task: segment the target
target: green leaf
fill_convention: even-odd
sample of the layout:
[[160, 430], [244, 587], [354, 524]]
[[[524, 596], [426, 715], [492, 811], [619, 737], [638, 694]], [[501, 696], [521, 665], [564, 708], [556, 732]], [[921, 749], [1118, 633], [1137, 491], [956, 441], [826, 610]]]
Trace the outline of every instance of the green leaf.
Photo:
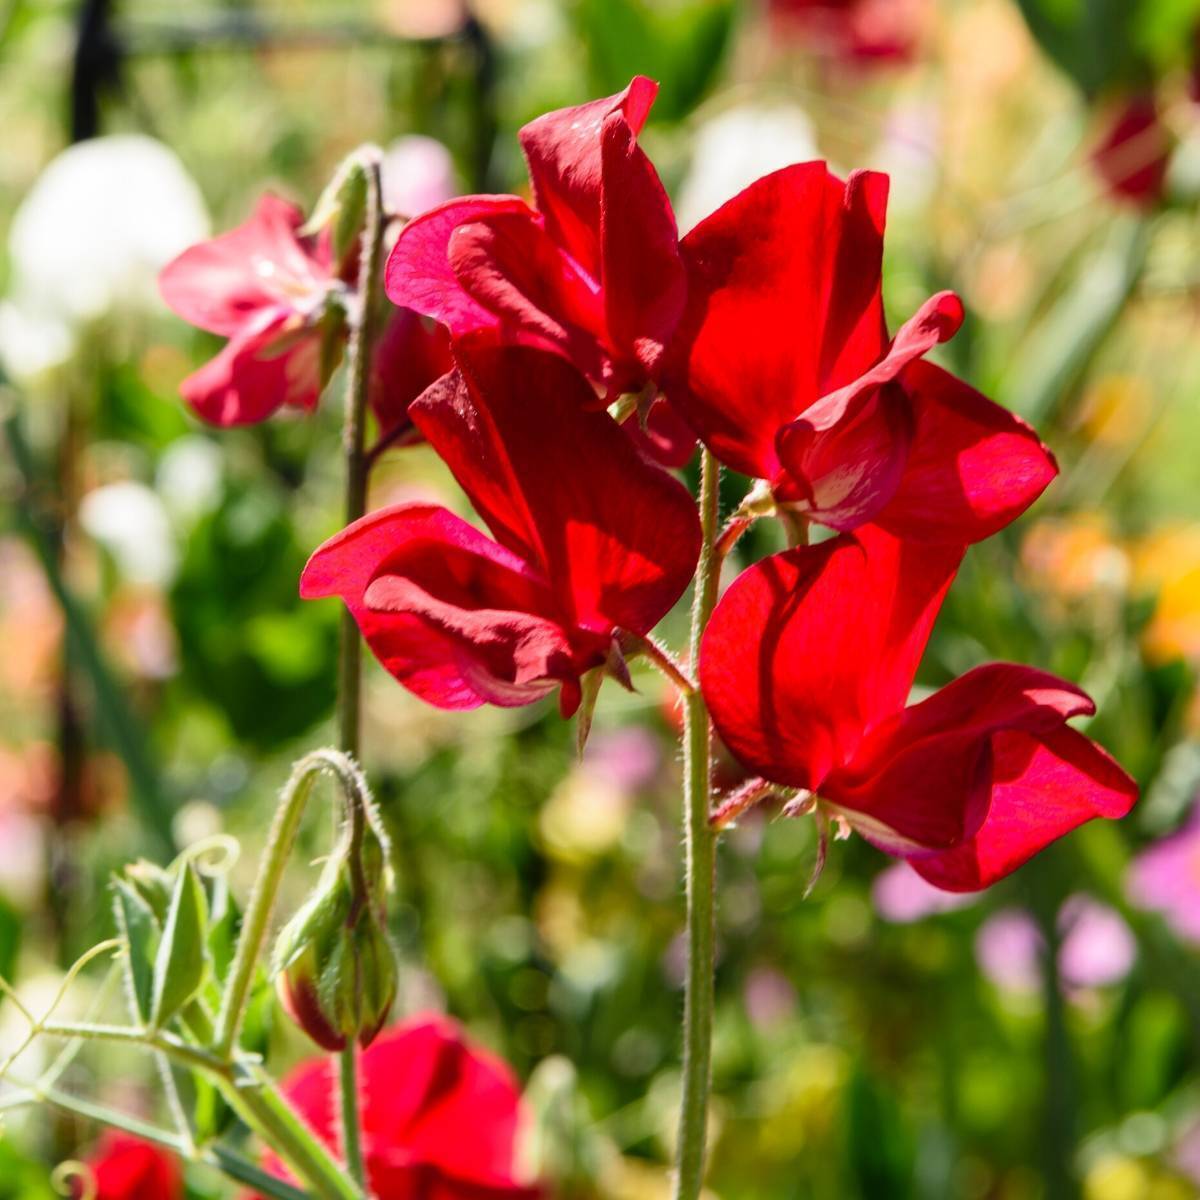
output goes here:
[[155, 961], [160, 948], [161, 932], [152, 910], [146, 902], [130, 884], [118, 877], [112, 880], [114, 915], [118, 931], [126, 946], [122, 959], [131, 1016], [136, 1023], [145, 1024], [150, 1020], [153, 1002]]
[[229, 888], [227, 880], [222, 876], [213, 881], [208, 938], [208, 944], [215, 978], [220, 981], [224, 980], [234, 957], [243, 914]]
[[738, 8], [731, 0], [695, 0], [667, 3], [638, 0], [578, 0], [571, 12], [587, 53], [593, 90], [610, 93], [622, 90], [634, 74], [647, 75], [661, 84], [654, 111], [657, 118], [669, 121], [685, 118], [715, 83], [729, 43]]
[[155, 963], [151, 1015], [152, 1026], [159, 1027], [166, 1023], [193, 997], [203, 984], [208, 961], [206, 900], [200, 880], [189, 862], [180, 869]]

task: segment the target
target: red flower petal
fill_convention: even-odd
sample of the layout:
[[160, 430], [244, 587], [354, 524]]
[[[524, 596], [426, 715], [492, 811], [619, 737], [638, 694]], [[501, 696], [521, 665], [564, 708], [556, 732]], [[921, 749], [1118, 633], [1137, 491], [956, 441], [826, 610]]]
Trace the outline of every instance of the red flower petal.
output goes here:
[[529, 703], [550, 692], [562, 679], [574, 679], [572, 648], [566, 632], [549, 616], [555, 600], [546, 583], [531, 572], [528, 564], [443, 508], [421, 505], [400, 505], [369, 514], [330, 539], [313, 554], [300, 579], [303, 598], [339, 595], [346, 601], [374, 655], [408, 689], [439, 708], [466, 709], [488, 702], [506, 706]]
[[525, 203], [516, 196], [480, 195], [451, 200], [411, 220], [402, 230], [387, 262], [385, 274], [385, 287], [388, 297], [398, 306], [410, 308], [443, 324], [456, 336], [483, 329], [494, 329], [500, 325], [499, 318], [465, 293], [451, 266], [449, 255], [450, 238], [460, 225], [502, 214], [523, 214], [532, 219], [534, 215]]
[[601, 276], [600, 230], [601, 226], [602, 130], [609, 115], [619, 114], [635, 138], [645, 123], [657, 91], [657, 84], [639, 75], [619, 94], [545, 114], [521, 128], [519, 137], [526, 157], [538, 211], [544, 215], [549, 233], [596, 279]]
[[851, 824], [881, 849], [902, 854], [925, 849], [953, 847], [976, 835], [987, 816], [992, 788], [992, 746], [998, 733], [1015, 730], [1035, 736], [1057, 731], [1068, 717], [1094, 712], [1092, 701], [1078, 688], [1034, 668], [1012, 664], [989, 664], [966, 673], [921, 703], [906, 709], [870, 733], [846, 768], [827, 781], [822, 794], [846, 811]]
[[917, 313], [899, 329], [886, 354], [877, 362], [840, 388], [826, 393], [798, 417], [798, 423], [817, 431], [827, 431], [837, 426], [860, 401], [896, 379], [906, 367], [930, 351], [935, 345], [951, 339], [961, 326], [964, 314], [961, 301], [954, 292], [944, 291], [926, 300]]
[[903, 543], [870, 526], [821, 544], [772, 556], [743, 572], [722, 598], [707, 628], [701, 648], [700, 681], [716, 727], [732, 753], [749, 768], [776, 782], [817, 790], [830, 772], [850, 760], [867, 731], [902, 708], [938, 609], [961, 559], [961, 549]]
[[430, 322], [411, 309], [393, 308], [376, 344], [372, 362], [372, 385], [370, 391], [370, 402], [379, 425], [380, 438], [391, 439], [399, 430], [412, 428], [408, 413], [408, 405], [429, 386], [454, 367], [447, 329]]
[[448, 250], [451, 267], [463, 290], [504, 324], [505, 341], [537, 346], [555, 351], [576, 364], [589, 378], [602, 379], [610, 373], [601, 300], [595, 282], [583, 276], [574, 261], [557, 246], [546, 232], [539, 217], [527, 212], [500, 214], [457, 227], [450, 239]]
[[756, 181], [692, 230], [681, 243], [688, 281], [687, 303], [667, 372], [667, 392], [688, 421], [723, 462], [748, 475], [774, 480], [779, 472], [775, 433], [809, 408], [821, 395], [859, 376], [879, 359], [887, 345], [878, 287], [887, 178], [873, 173], [858, 173], [844, 186], [820, 161], [786, 168]]
[[594, 393], [571, 365], [556, 356], [520, 347], [491, 348], [475, 345], [457, 349], [461, 371], [431, 388], [411, 406], [412, 418], [448, 466], [498, 540], [539, 570], [555, 590], [565, 619], [583, 629], [609, 633], [614, 626], [645, 634], [661, 619], [688, 586], [699, 554], [700, 532], [694, 504], [686, 487], [642, 458], [621, 429], [604, 412], [586, 411]]
[[1033, 734], [1018, 730], [999, 732], [991, 738], [991, 800], [983, 825], [968, 842], [945, 852], [910, 857], [911, 866], [934, 885], [948, 891], [970, 891], [984, 888], [1008, 875], [1053, 841], [1087, 821], [1099, 817], [1115, 819], [1126, 815], [1137, 800], [1137, 785], [1104, 750], [1077, 731], [1063, 725], [1050, 733]]
[[773, 488], [777, 500], [800, 502], [812, 519], [838, 530], [852, 530], [872, 520], [892, 499], [903, 477], [913, 434], [914, 420], [910, 400], [902, 389], [890, 383], [866, 395], [829, 430], [815, 430], [802, 419], [783, 427], [778, 434], [778, 456], [785, 473]]
[[110, 1132], [105, 1134], [88, 1162], [96, 1187], [95, 1200], [183, 1200], [184, 1192], [181, 1170], [177, 1159], [159, 1147], [134, 1136], [118, 1132]]
[[971, 544], [992, 535], [1023, 513], [1058, 473], [1054, 457], [1024, 420], [996, 404], [935, 364], [915, 362], [904, 372], [903, 385], [911, 400], [917, 426], [896, 495], [878, 517], [879, 523], [897, 536]]
[[621, 112], [607, 117], [602, 129], [601, 168], [602, 190], [600, 224], [602, 259], [600, 276], [609, 339], [622, 358], [636, 361], [647, 374], [654, 375], [683, 310], [686, 291], [685, 273], [679, 250], [677, 226], [671, 204], [655, 169], [636, 142], [636, 131]]
[[305, 219], [299, 208], [269, 193], [261, 197], [253, 215], [246, 222], [226, 234], [189, 248], [164, 268], [159, 277], [160, 292], [168, 306], [189, 323], [223, 336], [234, 336], [259, 309], [293, 303], [298, 292], [322, 289], [330, 278], [329, 253], [319, 244], [311, 250], [295, 233]]
[[[359, 1058], [365, 1158], [372, 1193], [385, 1197], [427, 1197], [431, 1200], [537, 1200], [541, 1189], [517, 1179], [516, 1146], [524, 1112], [517, 1083], [505, 1063], [469, 1041], [455, 1023], [439, 1015], [414, 1018], [382, 1034]], [[336, 1086], [328, 1059], [317, 1059], [300, 1067], [284, 1082], [285, 1095], [319, 1137], [330, 1147], [338, 1148], [335, 1112]], [[287, 1173], [272, 1155], [263, 1164], [275, 1176], [287, 1179]]]
[[202, 419], [222, 427], [245, 425], [264, 420], [285, 405], [311, 410], [318, 402], [321, 390], [319, 333], [299, 326], [296, 314], [288, 308], [264, 309], [238, 331], [215, 357], [184, 380], [179, 389], [184, 398]]

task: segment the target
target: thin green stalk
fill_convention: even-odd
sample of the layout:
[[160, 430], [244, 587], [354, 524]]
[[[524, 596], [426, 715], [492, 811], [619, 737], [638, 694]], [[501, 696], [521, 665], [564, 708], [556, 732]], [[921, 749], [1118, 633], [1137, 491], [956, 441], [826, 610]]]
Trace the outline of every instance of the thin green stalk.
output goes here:
[[[345, 462], [345, 523], [349, 525], [365, 513], [370, 462], [365, 450], [365, 429], [375, 325], [382, 274], [383, 212], [380, 154], [374, 147], [364, 150], [363, 165], [367, 177], [366, 206], [359, 271], [359, 310], [348, 348], [348, 375], [343, 432], [343, 450]], [[356, 759], [360, 756], [362, 651], [359, 629], [348, 609], [343, 613], [339, 667], [339, 749]], [[337, 1057], [343, 1147], [347, 1165], [356, 1183], [365, 1188], [366, 1175], [361, 1142], [361, 1120], [358, 1101], [356, 1047], [353, 1038]], [[360, 805], [350, 811], [351, 861], [358, 868], [366, 816]]]
[[[710, 827], [711, 779], [711, 739], [708, 713], [700, 690], [684, 695], [683, 773], [688, 952], [683, 1035], [683, 1074], [677, 1157], [676, 1200], [697, 1200], [704, 1180], [707, 1114], [711, 1077], [711, 1051], [714, 997], [715, 941], [715, 868], [717, 833]], [[715, 604], [719, 579], [720, 558], [715, 551], [719, 512], [719, 464], [707, 448], [702, 450], [699, 508], [703, 537], [694, 590], [689, 658], [693, 672], [697, 669], [701, 638]]]
[[357, 1075], [356, 1043], [352, 1038], [343, 1052], [336, 1055], [338, 1071], [340, 1103], [343, 1126], [343, 1149], [347, 1166], [356, 1182], [365, 1189], [366, 1185], [366, 1174], [361, 1137]]
[[218, 1081], [221, 1092], [235, 1113], [302, 1178], [321, 1200], [364, 1200], [365, 1192], [348, 1177], [322, 1144], [318, 1141], [275, 1088], [264, 1078], [254, 1077], [246, 1087], [225, 1076]]

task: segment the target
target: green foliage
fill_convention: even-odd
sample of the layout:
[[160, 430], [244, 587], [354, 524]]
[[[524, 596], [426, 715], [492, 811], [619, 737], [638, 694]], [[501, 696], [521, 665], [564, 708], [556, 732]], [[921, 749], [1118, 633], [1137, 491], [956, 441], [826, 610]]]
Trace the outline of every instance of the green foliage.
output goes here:
[[643, 74], [661, 83], [653, 114], [658, 120], [677, 121], [688, 115], [714, 85], [725, 58], [738, 15], [738, 5], [732, 0], [690, 0], [653, 3], [648, 0], [575, 0], [570, 10], [586, 49], [592, 93], [609, 94], [622, 91], [633, 74]]
[[173, 1018], [201, 989], [208, 965], [207, 944], [207, 904], [199, 878], [189, 862], [177, 869], [172, 899], [155, 959], [150, 1019], [151, 1027], [160, 1027]]
[[338, 612], [333, 604], [301, 603], [296, 584], [307, 555], [279, 495], [263, 485], [234, 484], [217, 510], [201, 520], [189, 538], [172, 599], [173, 616], [180, 634], [183, 685], [205, 699], [227, 719], [236, 740], [266, 746], [299, 735], [330, 710], [333, 700]]

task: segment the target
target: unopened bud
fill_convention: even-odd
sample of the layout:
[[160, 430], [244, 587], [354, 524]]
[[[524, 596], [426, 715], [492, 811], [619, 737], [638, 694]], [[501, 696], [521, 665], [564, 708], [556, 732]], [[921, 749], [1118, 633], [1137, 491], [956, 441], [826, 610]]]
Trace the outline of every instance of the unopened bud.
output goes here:
[[366, 839], [358, 884], [345, 846], [329, 860], [314, 893], [280, 933], [275, 952], [277, 994], [286, 1012], [317, 1044], [330, 1051], [341, 1051], [352, 1039], [367, 1047], [375, 1038], [388, 1018], [397, 990], [397, 971], [394, 952], [384, 925], [382, 867], [373, 838]]

